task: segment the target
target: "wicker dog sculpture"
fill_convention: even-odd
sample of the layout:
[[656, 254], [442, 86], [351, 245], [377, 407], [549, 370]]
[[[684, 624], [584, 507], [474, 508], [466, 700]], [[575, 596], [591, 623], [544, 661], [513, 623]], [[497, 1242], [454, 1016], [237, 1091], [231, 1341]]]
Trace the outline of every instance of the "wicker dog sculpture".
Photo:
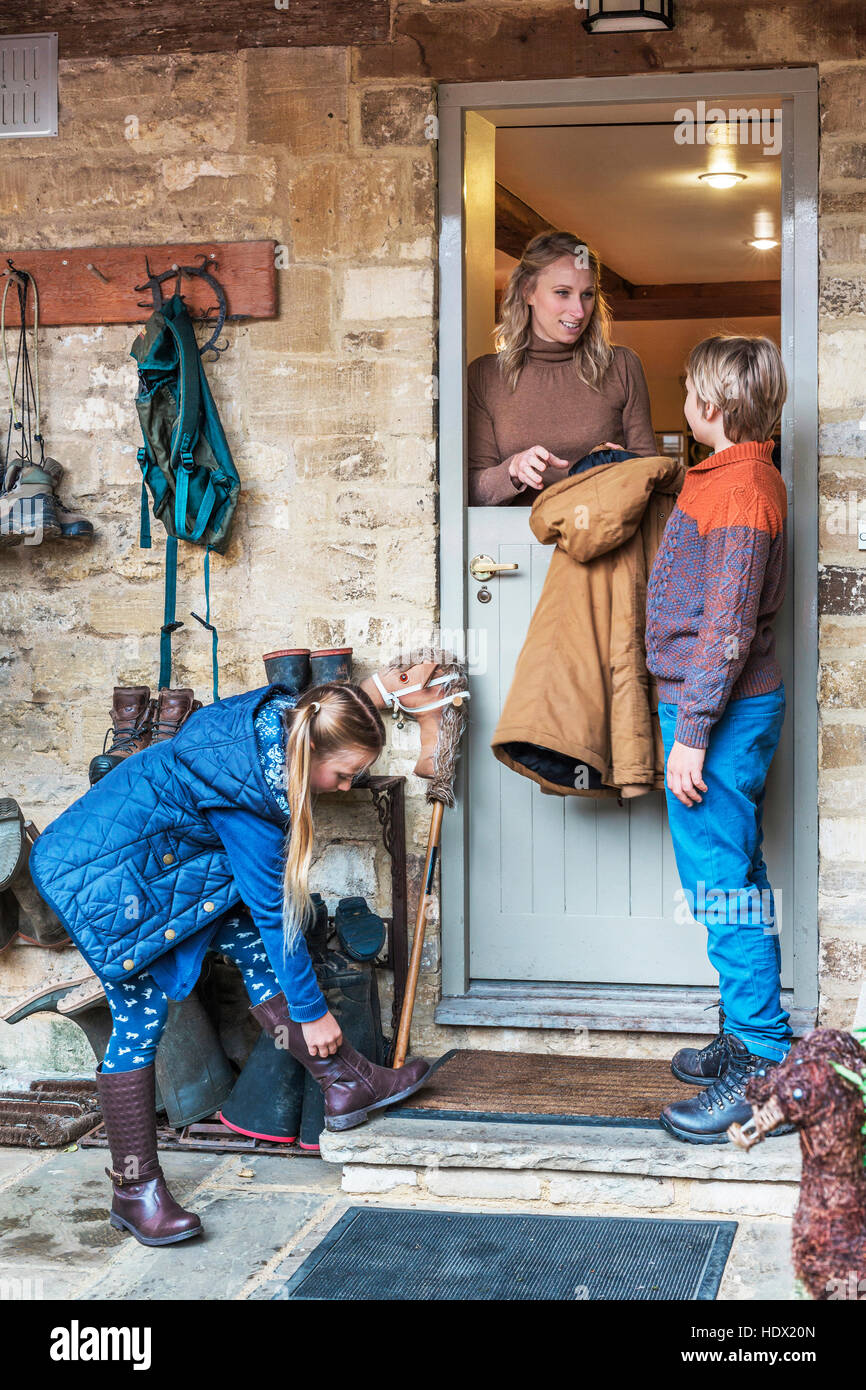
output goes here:
[[864, 1088], [866, 1084], [866, 1051], [851, 1033], [821, 1027], [800, 1040], [780, 1065], [757, 1072], [747, 1085], [746, 1096], [753, 1106], [753, 1120], [728, 1128], [729, 1138], [740, 1147], [749, 1148], [782, 1122], [792, 1123], [799, 1131], [802, 1162], [800, 1197], [792, 1227], [792, 1254], [796, 1274], [814, 1300], [866, 1298], [866, 1171], [864, 1165]]

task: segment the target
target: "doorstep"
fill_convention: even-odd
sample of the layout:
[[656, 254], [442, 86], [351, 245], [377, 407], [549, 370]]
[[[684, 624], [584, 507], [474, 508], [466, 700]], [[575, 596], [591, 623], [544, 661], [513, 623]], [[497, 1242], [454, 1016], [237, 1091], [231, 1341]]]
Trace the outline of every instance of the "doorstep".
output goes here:
[[791, 1217], [799, 1194], [800, 1150], [797, 1134], [770, 1138], [746, 1153], [729, 1144], [700, 1146], [682, 1143], [661, 1130], [629, 1127], [491, 1123], [473, 1121], [402, 1119], [397, 1115], [384, 1115], [344, 1134], [325, 1132], [320, 1139], [322, 1160], [342, 1167], [342, 1190], [360, 1195], [404, 1192], [420, 1200], [450, 1198], [548, 1206], [558, 1210], [607, 1207], [634, 1213], [683, 1210], [748, 1216]]

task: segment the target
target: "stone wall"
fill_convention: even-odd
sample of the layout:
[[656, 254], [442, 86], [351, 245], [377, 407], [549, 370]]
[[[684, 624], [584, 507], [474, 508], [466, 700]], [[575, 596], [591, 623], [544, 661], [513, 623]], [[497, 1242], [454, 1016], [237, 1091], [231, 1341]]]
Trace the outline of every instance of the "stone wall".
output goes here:
[[[365, 48], [271, 49], [61, 63], [60, 139], [6, 143], [0, 202], [0, 234], [6, 247], [272, 237], [281, 244], [278, 320], [229, 327], [230, 350], [209, 372], [245, 487], [232, 547], [212, 564], [213, 604], [220, 640], [223, 695], [263, 682], [260, 653], [281, 645], [353, 645], [357, 674], [368, 674], [410, 630], [424, 641], [436, 619], [435, 252], [435, 143], [428, 138], [437, 82], [750, 67], [816, 62], [822, 79], [820, 406], [821, 410], [821, 841], [821, 1021], [848, 1023], [864, 969], [866, 889], [866, 723], [861, 706], [866, 682], [866, 589], [855, 530], [837, 519], [853, 492], [855, 516], [864, 480], [866, 173], [863, 115], [865, 14], [858, 0], [839, 0], [829, 13], [808, 0], [755, 0], [745, 16], [725, 0], [680, 0], [674, 34], [588, 39], [571, 4], [416, 0], [393, 4], [391, 39]], [[4, 789], [42, 826], [87, 788], [86, 762], [101, 746], [114, 683], [155, 683], [162, 596], [162, 550], [139, 551], [132, 329], [84, 327], [45, 331], [42, 358], [48, 447], [68, 469], [63, 495], [93, 518], [99, 533], [93, 546], [1, 549], [0, 708]], [[356, 890], [388, 904], [388, 866], [366, 794], [324, 799], [314, 883], [331, 901]], [[563, 1051], [578, 1045], [569, 1033], [436, 1029], [431, 1022], [440, 976], [434, 923], [413, 1035], [418, 1046], [475, 1045]], [[91, 1063], [71, 1024], [43, 1020], [0, 1030], [0, 1064], [66, 1069]], [[78, 957], [13, 946], [0, 960], [0, 1005], [53, 976], [76, 973]], [[210, 698], [207, 635], [189, 618], [175, 640], [177, 681]], [[408, 833], [413, 912], [427, 820], [421, 784], [409, 777]], [[666, 1056], [685, 1039], [593, 1034], [593, 1049]], [[201, 556], [190, 549], [181, 560], [179, 615], [202, 603]], [[415, 729], [394, 732], [380, 767], [409, 774], [414, 763]]]

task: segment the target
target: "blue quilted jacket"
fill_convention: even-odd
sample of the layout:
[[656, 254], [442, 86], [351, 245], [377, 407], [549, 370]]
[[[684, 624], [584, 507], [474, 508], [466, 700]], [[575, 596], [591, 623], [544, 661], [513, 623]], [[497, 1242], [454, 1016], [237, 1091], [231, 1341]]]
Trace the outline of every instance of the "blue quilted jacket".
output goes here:
[[46, 828], [32, 848], [29, 870], [42, 897], [52, 906], [92, 969], [103, 980], [114, 984], [146, 969], [171, 998], [182, 999], [191, 992], [222, 915], [242, 901], [248, 906], [296, 1021], [308, 1023], [327, 1012], [304, 939], [287, 955], [282, 940], [282, 864], [288, 821], [267, 783], [259, 759], [253, 719], [265, 700], [286, 688], [271, 685], [223, 700], [193, 713], [173, 738], [126, 758]]

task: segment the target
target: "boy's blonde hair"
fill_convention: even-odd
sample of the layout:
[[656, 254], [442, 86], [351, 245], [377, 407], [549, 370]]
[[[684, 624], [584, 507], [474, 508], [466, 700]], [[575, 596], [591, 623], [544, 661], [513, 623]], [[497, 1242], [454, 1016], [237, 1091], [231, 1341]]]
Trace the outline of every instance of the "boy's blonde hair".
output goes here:
[[718, 335], [704, 340], [693, 348], [688, 359], [687, 370], [700, 402], [714, 406], [721, 411], [725, 436], [734, 444], [749, 441], [766, 441], [776, 432], [787, 393], [786, 376], [779, 349], [771, 339], [761, 336]]

